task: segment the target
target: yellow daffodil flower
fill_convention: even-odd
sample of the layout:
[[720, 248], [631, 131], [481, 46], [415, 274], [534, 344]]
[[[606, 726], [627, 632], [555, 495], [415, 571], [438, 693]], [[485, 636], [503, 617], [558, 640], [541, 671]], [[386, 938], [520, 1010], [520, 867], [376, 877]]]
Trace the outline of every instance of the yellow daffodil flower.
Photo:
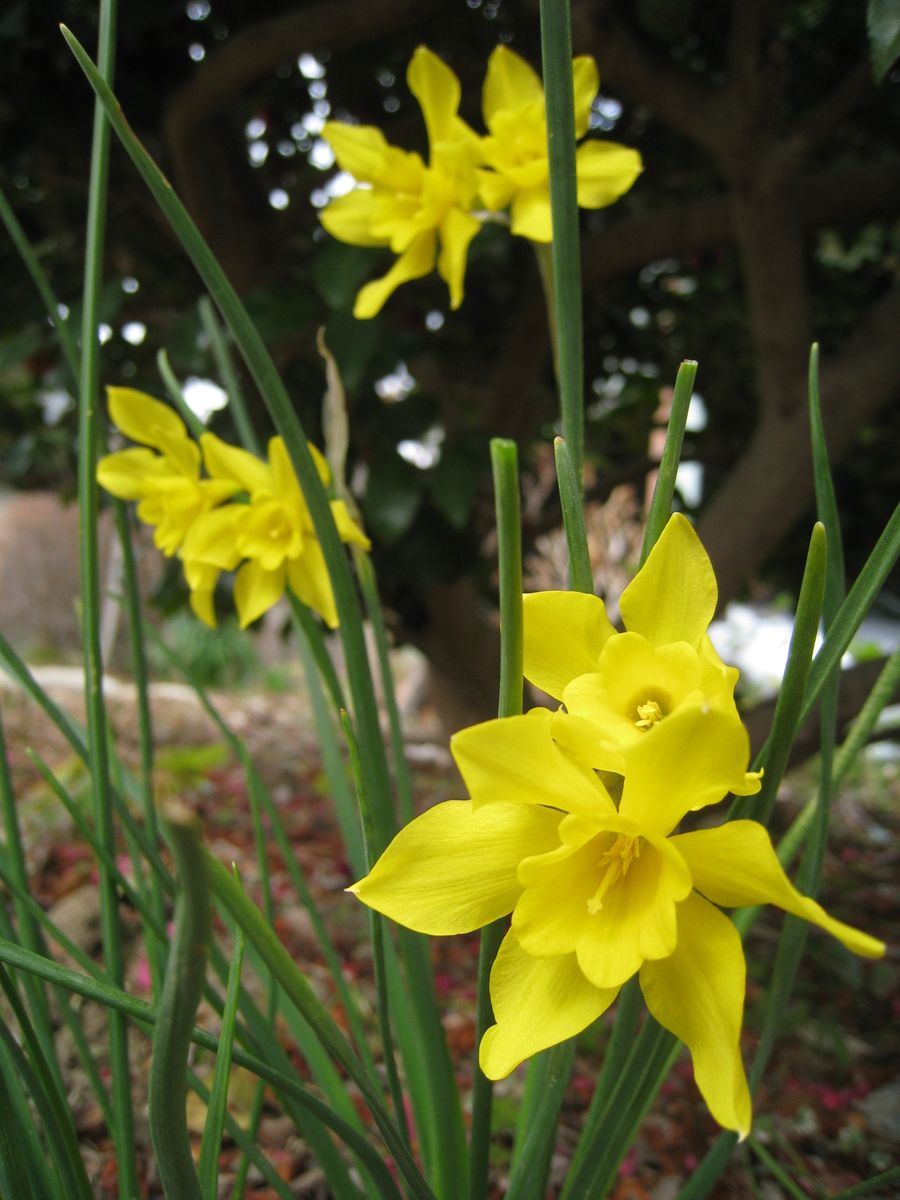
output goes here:
[[[232, 503], [213, 510], [192, 525], [182, 552], [196, 574], [198, 598], [194, 611], [211, 617], [211, 604], [203, 610], [203, 595], [212, 571], [237, 569], [234, 596], [241, 627], [246, 627], [274, 605], [288, 586], [333, 629], [339, 622], [328, 572], [306, 503], [283, 441], [279, 436], [269, 441], [267, 463], [243, 450], [230, 446], [209, 432], [200, 438], [204, 459], [209, 476], [249, 495], [249, 503]], [[370, 542], [349, 515], [345, 502], [336, 500], [330, 504], [340, 537], [368, 549]], [[324, 485], [330, 482], [330, 471], [322, 455], [310, 444], [310, 450]]]
[[137, 513], [140, 519], [154, 528], [154, 544], [169, 557], [179, 550], [188, 532], [199, 518], [238, 490], [238, 486], [229, 480], [200, 480], [200, 449], [190, 437], [182, 420], [171, 408], [146, 394], [130, 388], [111, 387], [107, 389], [110, 416], [121, 432], [142, 446], [103, 456], [97, 464], [97, 481], [113, 495], [121, 499], [138, 501]]
[[[495, 210], [511, 209], [511, 232], [540, 243], [552, 242], [546, 115], [543, 87], [540, 78], [526, 61], [502, 44], [490, 56], [483, 92], [483, 114], [489, 133], [482, 143], [484, 159], [492, 170], [480, 172], [480, 193], [487, 208]], [[591, 209], [607, 207], [629, 190], [642, 170], [641, 156], [632, 149], [610, 141], [592, 139], [581, 144], [576, 151], [577, 201], [580, 207]], [[573, 74], [576, 139], [588, 133], [591, 106], [599, 91], [599, 79], [595, 61], [584, 55], [573, 60]]]
[[458, 309], [463, 297], [463, 281], [469, 244], [481, 226], [472, 212], [476, 202], [480, 148], [478, 137], [458, 115], [460, 84], [455, 74], [426, 47], [416, 49], [407, 72], [407, 81], [424, 114], [429, 144], [429, 162], [425, 164], [420, 155], [391, 147], [377, 127], [328, 122], [321, 133], [334, 151], [339, 167], [354, 177], [359, 186], [347, 195], [333, 199], [320, 216], [325, 229], [339, 240], [361, 246], [388, 246], [399, 258], [385, 276], [362, 287], [355, 301], [354, 316], [361, 319], [375, 316], [399, 284], [428, 275], [435, 267], [449, 287], [451, 308]]
[[857, 954], [879, 957], [885, 949], [880, 942], [830, 917], [816, 902], [796, 892], [782, 869], [764, 826], [747, 819], [696, 832], [673, 833], [687, 811], [716, 803], [745, 777], [749, 749], [746, 731], [735, 717], [696, 698], [681, 706], [631, 748], [618, 807], [591, 766], [553, 740], [553, 714], [544, 709], [479, 725], [458, 733], [451, 744], [472, 800], [439, 803], [402, 829], [366, 877], [350, 888], [365, 904], [406, 926], [431, 935], [464, 934], [512, 912], [512, 922], [492, 969], [490, 987], [496, 1024], [486, 1032], [479, 1051], [482, 1069], [492, 1080], [504, 1077], [526, 1058], [581, 1031], [608, 1008], [624, 983], [637, 973], [650, 1013], [690, 1048], [698, 1087], [717, 1122], [746, 1136], [751, 1124], [751, 1103], [739, 1047], [745, 984], [745, 963], [739, 934], [720, 908], [768, 902], [820, 926]]
[[[706, 634], [717, 604], [717, 587], [712, 565], [692, 526], [680, 513], [672, 516], [646, 562], [622, 594], [619, 607], [627, 632], [617, 634], [599, 597], [581, 592], [549, 591], [524, 596], [524, 676], [565, 706], [554, 716], [554, 736], [596, 768], [623, 773], [628, 751], [649, 736], [682, 705], [701, 702], [737, 718], [733, 694], [739, 671], [722, 663]], [[758, 775], [751, 773], [731, 789], [741, 794], [752, 794], [760, 788]]]

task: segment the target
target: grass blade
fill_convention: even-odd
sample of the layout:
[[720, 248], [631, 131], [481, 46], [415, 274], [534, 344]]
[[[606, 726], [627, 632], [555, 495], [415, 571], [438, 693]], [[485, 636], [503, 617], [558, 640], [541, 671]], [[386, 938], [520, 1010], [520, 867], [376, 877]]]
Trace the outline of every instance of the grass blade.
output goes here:
[[212, 911], [205, 859], [201, 851], [196, 818], [183, 805], [170, 802], [165, 810], [165, 828], [175, 862], [177, 883], [174, 928], [157, 1017], [148, 1089], [148, 1113], [151, 1138], [164, 1192], [174, 1200], [203, 1200], [192, 1153], [185, 1112], [186, 1072], [194, 1020], [203, 991], [212, 933]]
[[680, 463], [684, 433], [698, 367], [697, 361], [685, 360], [680, 365], [677, 373], [668, 423], [665, 444], [648, 513], [640, 561], [640, 565], [644, 564], [669, 519], [671, 514], [678, 468]]
[[227, 985], [225, 1005], [220, 1029], [219, 1050], [216, 1057], [213, 1081], [207, 1104], [207, 1114], [201, 1142], [198, 1165], [198, 1176], [204, 1200], [217, 1200], [219, 1155], [227, 1110], [227, 1101], [232, 1061], [234, 1035], [244, 950], [243, 932], [238, 927], [235, 937]]

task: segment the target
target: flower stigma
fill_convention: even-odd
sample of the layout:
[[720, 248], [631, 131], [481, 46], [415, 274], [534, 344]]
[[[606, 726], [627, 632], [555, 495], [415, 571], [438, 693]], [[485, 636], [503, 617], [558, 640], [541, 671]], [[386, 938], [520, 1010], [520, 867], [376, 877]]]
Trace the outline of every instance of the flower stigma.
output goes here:
[[649, 699], [635, 708], [637, 718], [634, 723], [638, 729], [646, 732], [662, 719], [664, 715], [662, 708], [656, 700]]
[[628, 873], [633, 861], [640, 856], [640, 838], [619, 835], [609, 849], [603, 854], [598, 865], [605, 870], [597, 890], [587, 902], [588, 913], [595, 916], [602, 908], [602, 900], [609, 888]]

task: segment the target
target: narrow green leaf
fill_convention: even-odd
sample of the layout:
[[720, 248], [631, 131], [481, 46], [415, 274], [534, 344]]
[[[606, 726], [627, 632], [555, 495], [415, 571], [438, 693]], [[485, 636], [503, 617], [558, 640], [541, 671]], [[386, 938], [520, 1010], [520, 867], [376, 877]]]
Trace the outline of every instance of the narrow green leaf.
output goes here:
[[241, 443], [246, 450], [257, 456], [261, 456], [260, 444], [249, 416], [248, 410], [230, 354], [224, 331], [219, 321], [209, 298], [204, 296], [199, 301], [198, 308], [203, 328], [207, 335], [218, 374], [229, 399], [229, 407]]
[[554, 439], [554, 452], [561, 507], [569, 560], [569, 586], [571, 590], [594, 594], [593, 576], [585, 526], [581, 481], [576, 475], [568, 445], [562, 437]]
[[239, 926], [235, 935], [219, 1039], [219, 1050], [216, 1056], [213, 1080], [207, 1104], [207, 1114], [201, 1142], [198, 1164], [198, 1176], [204, 1200], [217, 1200], [219, 1157], [226, 1115], [240, 983], [244, 952], [244, 937]]
[[205, 425], [187, 403], [180, 384], [169, 362], [167, 351], [162, 347], [157, 353], [156, 362], [159, 373], [168, 394], [188, 428], [192, 436], [198, 440], [205, 431]]
[[150, 1134], [164, 1192], [174, 1200], [203, 1200], [192, 1153], [185, 1109], [186, 1076], [192, 1029], [204, 984], [212, 932], [212, 911], [206, 861], [201, 849], [196, 819], [183, 805], [171, 802], [165, 810], [165, 830], [175, 862], [177, 884], [174, 929], [158, 1012], [148, 1088], [148, 1111]]
[[697, 361], [684, 360], [679, 367], [674, 388], [665, 444], [649, 509], [640, 561], [642, 566], [671, 516], [677, 473], [681, 456], [684, 433], [698, 367]]
[[[99, 305], [102, 291], [110, 132], [101, 102], [95, 101], [85, 249], [79, 390], [79, 447], [78, 480], [80, 563], [86, 713], [96, 832], [101, 842], [110, 851], [114, 846], [113, 809], [110, 787], [108, 733], [102, 686], [103, 670], [100, 633], [97, 458], [99, 443]], [[117, 1013], [110, 1014], [109, 1032], [113, 1125], [111, 1132], [116, 1150], [119, 1189], [124, 1200], [139, 1196], [126, 1023]], [[99, 865], [100, 922], [104, 959], [115, 982], [124, 980], [124, 959], [115, 885], [107, 869]], [[116, 9], [114, 0], [100, 0], [97, 76], [106, 87], [114, 74]]]
[[42, 1122], [54, 1165], [68, 1197], [90, 1200], [92, 1194], [80, 1153], [72, 1116], [68, 1108], [64, 1091], [58, 1085], [22, 1003], [6, 969], [0, 967], [0, 986], [19, 1026], [27, 1054], [22, 1051], [5, 1022], [0, 1021], [0, 1035], [33, 1102]]
[[[18, 1081], [13, 1078], [8, 1081], [5, 1053], [0, 1052], [0, 1112], [4, 1113], [0, 1124], [0, 1195], [23, 1200], [33, 1200], [33, 1193], [30, 1180], [34, 1173], [39, 1173], [44, 1163], [44, 1157], [32, 1143], [33, 1163], [28, 1160], [29, 1140], [28, 1131], [33, 1124], [24, 1096], [16, 1086]], [[49, 1191], [49, 1180], [43, 1179], [43, 1184]]]
[[900, 506], [898, 504], [840, 608], [814, 660], [810, 671], [806, 693], [800, 715], [800, 723], [810, 714], [829, 675], [839, 663], [900, 554]]
[[546, 1087], [522, 1149], [515, 1158], [505, 1200], [526, 1200], [529, 1196], [537, 1200], [544, 1195], [557, 1129], [559, 1114], [574, 1064], [575, 1048], [574, 1038], [547, 1050]]
[[833, 1195], [830, 1200], [854, 1200], [858, 1197], [880, 1193], [888, 1195], [888, 1189], [900, 1183], [900, 1167], [894, 1167], [871, 1178]]
[[826, 545], [824, 527], [818, 522], [813, 529], [798, 600], [788, 657], [773, 719], [772, 728], [759, 759], [764, 771], [761, 791], [752, 797], [743, 797], [733, 802], [728, 819], [750, 816], [764, 824], [768, 821], [787, 763], [791, 746], [802, 717], [813, 652], [818, 631], [824, 597]]
[[286, 996], [310, 1025], [322, 1043], [358, 1085], [371, 1113], [413, 1194], [421, 1200], [434, 1200], [434, 1195], [422, 1177], [384, 1104], [379, 1083], [368, 1074], [344, 1037], [259, 911], [233, 882], [228, 873], [213, 857], [205, 855], [213, 892], [244, 930], [245, 935], [277, 979]]
[[[102, 979], [78, 972], [0, 938], [0, 961], [119, 1012], [144, 1026], [154, 1027], [157, 1017], [156, 1011], [149, 1003], [132, 996]], [[267, 1082], [282, 1099], [295, 1102], [334, 1132], [366, 1163], [368, 1169], [380, 1179], [385, 1196], [395, 1197], [397, 1192], [390, 1175], [373, 1148], [366, 1139], [288, 1074], [254, 1055], [235, 1048], [234, 1061]], [[214, 1053], [218, 1051], [218, 1039], [206, 1030], [195, 1028], [192, 1033], [193, 1043]], [[264, 1033], [265, 1029], [254, 1029], [254, 1036]], [[97, 972], [102, 974], [95, 964], [91, 963]]]

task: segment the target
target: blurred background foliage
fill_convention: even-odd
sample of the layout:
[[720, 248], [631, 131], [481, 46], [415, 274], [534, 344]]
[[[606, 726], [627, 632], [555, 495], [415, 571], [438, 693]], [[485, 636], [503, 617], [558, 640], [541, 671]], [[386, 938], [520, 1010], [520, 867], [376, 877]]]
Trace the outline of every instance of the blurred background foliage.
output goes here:
[[[807, 537], [812, 495], [805, 413], [807, 344], [821, 341], [823, 402], [852, 571], [864, 558], [897, 499], [900, 443], [900, 246], [899, 72], [885, 43], [873, 71], [863, 0], [639, 0], [573, 0], [574, 51], [596, 56], [602, 73], [593, 131], [640, 149], [646, 172], [613, 209], [582, 214], [589, 492], [599, 505], [625, 484], [643, 496], [653, 428], [664, 418], [666, 391], [683, 356], [700, 360], [700, 396], [684, 457], [696, 466], [681, 498], [709, 547], [725, 600], [754, 587], [792, 587]], [[549, 452], [556, 406], [541, 284], [530, 246], [488, 225], [471, 246], [464, 307], [453, 314], [437, 277], [402, 287], [375, 321], [357, 322], [350, 312], [358, 285], [384, 267], [383, 253], [337, 244], [318, 226], [317, 211], [343, 183], [319, 131], [327, 118], [378, 124], [395, 145], [424, 150], [424, 126], [404, 79], [409, 55], [423, 42], [444, 58], [462, 79], [462, 114], [480, 131], [480, 89], [488, 56], [499, 39], [539, 67], [538, 5], [530, 0], [257, 0], [131, 0], [120, 8], [116, 89], [130, 122], [166, 172], [254, 313], [312, 438], [320, 440], [324, 371], [315, 343], [319, 325], [341, 368], [351, 416], [350, 482], [362, 506], [387, 604], [398, 636], [418, 643], [464, 709], [489, 713], [494, 703], [496, 658], [492, 603], [488, 437], [501, 434], [521, 440], [528, 548], [560, 524]], [[62, 18], [88, 47], [95, 43], [95, 5], [87, 0], [52, 6], [9, 0], [0, 19], [6, 76], [1, 108], [4, 188], [77, 332], [92, 98], [54, 23]], [[119, 148], [112, 162], [103, 336], [105, 380], [163, 394], [155, 356], [164, 347], [178, 378], [217, 379], [197, 310], [199, 281]], [[0, 453], [5, 486], [72, 490], [76, 451], [72, 388], [33, 286], [6, 237], [0, 238]], [[268, 432], [249, 380], [243, 385], [261, 435]], [[214, 419], [217, 432], [232, 437], [227, 410]]]

